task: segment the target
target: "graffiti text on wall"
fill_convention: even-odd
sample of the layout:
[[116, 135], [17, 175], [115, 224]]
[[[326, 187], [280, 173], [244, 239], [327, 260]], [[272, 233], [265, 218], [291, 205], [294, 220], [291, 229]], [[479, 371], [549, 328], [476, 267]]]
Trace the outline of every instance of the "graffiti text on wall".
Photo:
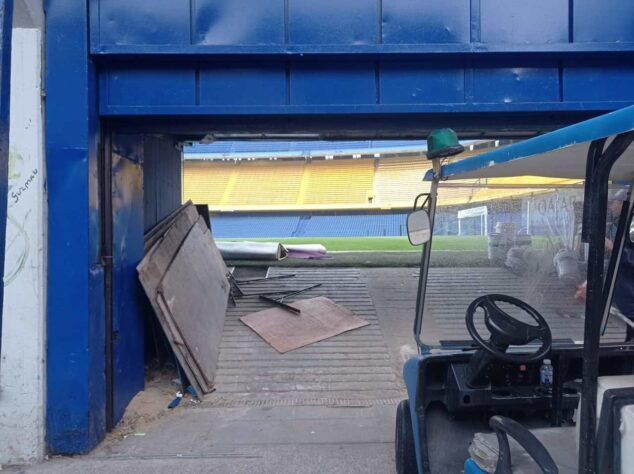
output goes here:
[[11, 191], [11, 197], [13, 204], [17, 204], [19, 201], [22, 194], [26, 192], [38, 173], [38, 169], [33, 169], [27, 179], [19, 186], [14, 190]]

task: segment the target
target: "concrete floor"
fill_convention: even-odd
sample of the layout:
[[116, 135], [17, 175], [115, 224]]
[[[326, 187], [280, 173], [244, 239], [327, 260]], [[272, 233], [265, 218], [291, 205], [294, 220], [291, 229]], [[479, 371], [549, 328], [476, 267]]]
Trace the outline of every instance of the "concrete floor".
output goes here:
[[[411, 291], [412, 269], [401, 268], [399, 272], [392, 269], [310, 269], [309, 279], [322, 282], [319, 292], [349, 307], [370, 322], [368, 326], [284, 355], [279, 355], [236, 319], [239, 314], [253, 310], [254, 301], [238, 301], [238, 308], [228, 312], [218, 374], [218, 393], [199, 405], [191, 406], [184, 402], [175, 410], [165, 411], [162, 416], [136, 428], [125, 436], [111, 436], [89, 455], [53, 458], [37, 466], [8, 468], [8, 472], [95, 473], [250, 473], [394, 473], [394, 419], [396, 403], [405, 396], [401, 376], [403, 345], [412, 346], [411, 328], [415, 295]], [[266, 362], [265, 371], [253, 375], [253, 366], [262, 366]], [[298, 278], [296, 285], [303, 286], [309, 277]], [[173, 393], [174, 387], [163, 388], [163, 393]], [[273, 382], [277, 392], [266, 393]], [[309, 381], [315, 389], [303, 390]], [[276, 378], [264, 381], [269, 372]]]
[[394, 471], [393, 440], [394, 406], [378, 406], [363, 408], [334, 408], [314, 406], [294, 407], [220, 408], [198, 408], [177, 412], [147, 427], [143, 436], [132, 435], [120, 441], [103, 443], [89, 455], [70, 458], [54, 458], [40, 465], [21, 469], [9, 469], [8, 472], [77, 474], [84, 473], [131, 473], [142, 474], [175, 473], [338, 473], [388, 473]]
[[[175, 410], [165, 410], [175, 390], [168, 380], [160, 388], [162, 413], [118, 436], [112, 435], [90, 454], [84, 456], [53, 458], [38, 466], [8, 468], [6, 472], [97, 473], [257, 473], [394, 473], [394, 425], [395, 405], [404, 395], [401, 371], [403, 362], [415, 352], [412, 331], [418, 270], [410, 268], [305, 269], [294, 284], [300, 287], [314, 281], [322, 282], [319, 292], [349, 307], [371, 323], [367, 326], [283, 355], [278, 354], [237, 319], [240, 314], [255, 310], [256, 299], [246, 299], [228, 312], [218, 371], [218, 392], [199, 405], [184, 402]], [[442, 338], [465, 338], [464, 309], [474, 295], [494, 291], [496, 286], [517, 295], [523, 284], [502, 269], [479, 268], [459, 270], [431, 269], [428, 313], [439, 318], [427, 317], [424, 328], [426, 342]], [[572, 336], [582, 322], [548, 302], [561, 303], [561, 291], [537, 293], [533, 287], [531, 294], [543, 304], [554, 333]], [[610, 337], [622, 337], [622, 328], [610, 327]], [[277, 268], [271, 271], [287, 272], [291, 269]], [[146, 411], [157, 411], [153, 405]], [[154, 389], [149, 385], [144, 393]]]

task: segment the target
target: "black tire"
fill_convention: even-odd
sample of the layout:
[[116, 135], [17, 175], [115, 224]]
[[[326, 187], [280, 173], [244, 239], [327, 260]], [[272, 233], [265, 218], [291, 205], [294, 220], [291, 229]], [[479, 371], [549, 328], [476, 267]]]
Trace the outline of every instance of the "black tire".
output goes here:
[[412, 425], [408, 400], [402, 400], [397, 407], [396, 418], [395, 441], [395, 452], [396, 470], [397, 474], [417, 474], [418, 472]]

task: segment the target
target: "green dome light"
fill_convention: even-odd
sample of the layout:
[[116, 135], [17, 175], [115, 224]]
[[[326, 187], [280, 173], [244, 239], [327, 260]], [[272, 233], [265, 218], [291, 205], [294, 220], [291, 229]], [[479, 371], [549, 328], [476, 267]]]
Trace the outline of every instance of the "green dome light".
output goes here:
[[432, 159], [453, 156], [462, 153], [465, 149], [459, 142], [455, 131], [449, 128], [445, 128], [432, 131], [427, 138], [427, 158]]

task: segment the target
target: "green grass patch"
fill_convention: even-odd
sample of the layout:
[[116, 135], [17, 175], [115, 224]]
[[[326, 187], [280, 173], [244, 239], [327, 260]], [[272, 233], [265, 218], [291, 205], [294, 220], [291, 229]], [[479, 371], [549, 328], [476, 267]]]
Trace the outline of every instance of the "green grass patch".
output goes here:
[[[271, 238], [236, 239], [217, 239], [227, 241], [236, 241], [245, 240], [261, 242], [279, 242], [283, 244], [322, 244], [330, 251], [420, 251], [420, 247], [415, 247], [411, 245], [406, 237], [315, 237], [313, 238], [283, 238], [279, 239]], [[433, 242], [433, 250], [487, 251], [487, 236], [435, 236]]]

